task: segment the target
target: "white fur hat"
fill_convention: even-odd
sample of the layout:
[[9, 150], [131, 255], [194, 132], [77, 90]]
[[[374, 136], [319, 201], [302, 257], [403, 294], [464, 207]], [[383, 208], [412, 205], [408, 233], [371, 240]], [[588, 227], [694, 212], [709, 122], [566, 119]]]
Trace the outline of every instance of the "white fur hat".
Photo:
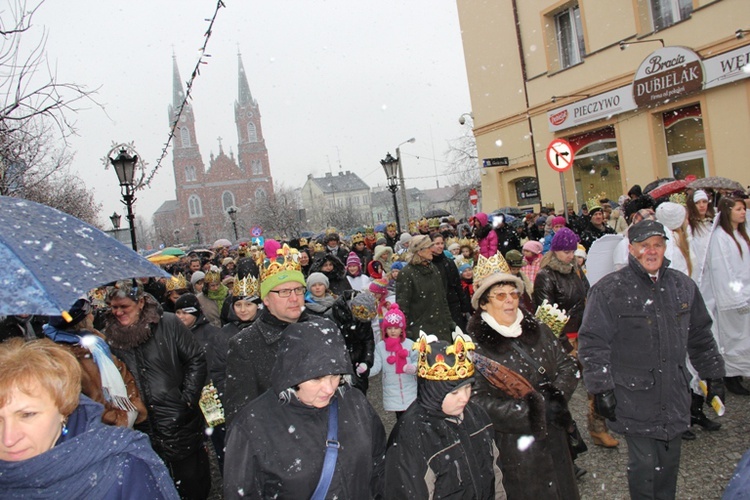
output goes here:
[[656, 216], [657, 220], [670, 230], [674, 230], [682, 227], [686, 219], [686, 210], [684, 206], [677, 203], [669, 202], [664, 202], [659, 205], [656, 210]]

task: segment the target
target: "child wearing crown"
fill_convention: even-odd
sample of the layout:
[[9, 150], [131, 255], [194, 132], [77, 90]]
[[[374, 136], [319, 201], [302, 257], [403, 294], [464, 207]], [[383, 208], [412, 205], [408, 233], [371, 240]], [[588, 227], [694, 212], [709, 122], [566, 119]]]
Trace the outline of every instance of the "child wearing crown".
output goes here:
[[374, 376], [382, 371], [383, 399], [383, 408], [387, 411], [394, 411], [398, 419], [414, 400], [417, 394], [416, 364], [417, 358], [417, 353], [412, 351], [413, 341], [406, 338], [406, 319], [397, 304], [392, 304], [382, 320], [380, 326], [382, 338], [375, 347], [375, 353], [373, 365], [369, 375]]
[[456, 328], [452, 344], [420, 332], [420, 337], [413, 347], [418, 356], [418, 398], [397, 422], [391, 434], [386, 454], [385, 499], [461, 498], [490, 499], [505, 498], [498, 450], [494, 443], [494, 431], [492, 423], [486, 412], [470, 400], [474, 378], [474, 366], [467, 353], [475, 348], [473, 342]]

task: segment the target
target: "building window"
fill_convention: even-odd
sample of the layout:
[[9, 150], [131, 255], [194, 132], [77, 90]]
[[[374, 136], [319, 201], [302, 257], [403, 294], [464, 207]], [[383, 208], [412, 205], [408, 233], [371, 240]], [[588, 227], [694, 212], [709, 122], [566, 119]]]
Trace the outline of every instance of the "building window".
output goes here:
[[248, 142], [257, 142], [258, 138], [257, 137], [257, 130], [255, 125], [251, 122], [250, 121], [247, 125], [248, 138]]
[[663, 113], [662, 118], [664, 126], [668, 162], [671, 174], [676, 179], [683, 179], [689, 175], [701, 178], [706, 176], [707, 168], [707, 156], [700, 104], [683, 108]]
[[690, 17], [693, 10], [692, 0], [651, 0], [651, 11], [654, 30], [658, 31]]
[[559, 60], [561, 69], [580, 63], [583, 59], [585, 54], [585, 49], [582, 25], [579, 6], [576, 4], [554, 15]]
[[190, 147], [191, 145], [190, 133], [188, 128], [184, 127], [183, 127], [181, 128], [180, 129], [180, 135], [182, 147]]
[[193, 218], [197, 217], [201, 217], [203, 215], [202, 210], [202, 205], [200, 199], [197, 195], [191, 195], [189, 199], [188, 198], [189, 217]]
[[262, 163], [261, 160], [259, 160], [255, 159], [251, 161], [251, 173], [254, 175], [259, 175], [263, 173]]
[[613, 127], [605, 127], [605, 128], [568, 138], [574, 150], [575, 156], [573, 171], [578, 206], [593, 198], [599, 199], [606, 198], [617, 200], [622, 193], [622, 183], [615, 131]]
[[194, 166], [186, 166], [185, 169], [185, 177], [187, 182], [196, 181], [196, 170]]
[[255, 198], [256, 202], [261, 203], [265, 202], [267, 198], [267, 194], [265, 190], [262, 188], [257, 188], [255, 192]]
[[225, 212], [231, 207], [235, 206], [234, 194], [228, 191], [225, 191], [222, 195], [222, 203], [223, 211]]

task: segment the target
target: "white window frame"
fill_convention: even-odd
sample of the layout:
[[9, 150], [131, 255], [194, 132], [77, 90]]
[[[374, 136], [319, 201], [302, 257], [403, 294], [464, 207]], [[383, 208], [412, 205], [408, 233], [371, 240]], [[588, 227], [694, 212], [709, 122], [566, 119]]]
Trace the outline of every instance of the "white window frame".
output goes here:
[[191, 195], [188, 200], [189, 214], [190, 218], [202, 217], [203, 213], [202, 212], [202, 204], [200, 198], [196, 195]]
[[186, 181], [190, 182], [192, 181], [196, 181], [196, 170], [194, 166], [190, 165], [189, 165], [185, 167], [185, 173]]
[[182, 147], [190, 147], [191, 145], [190, 130], [186, 127], [181, 127], [180, 129], [180, 133], [181, 143]]
[[[560, 68], [564, 69], [582, 62], [585, 55], [585, 50], [579, 4], [575, 4], [561, 11], [554, 15], [555, 30]], [[561, 20], [566, 18], [570, 31], [568, 35], [570, 39], [568, 44], [564, 39], [563, 34], [564, 28], [561, 24]]]
[[248, 138], [248, 142], [257, 142], [258, 140], [257, 133], [257, 129], [254, 123], [252, 122], [248, 122], [247, 127]]
[[[690, 17], [693, 10], [692, 0], [650, 0], [650, 9], [654, 31], [662, 30], [679, 22]], [[669, 15], [669, 20], [665, 14], [660, 22], [658, 22], [657, 13], [657, 6], [664, 12]], [[683, 15], [681, 7], [685, 7], [685, 10], [690, 10]]]
[[697, 150], [670, 156], [667, 157], [668, 164], [671, 177], [675, 177], [674, 172], [674, 163], [698, 159], [703, 159], [703, 177], [708, 177], [708, 161], [707, 150], [703, 149], [704, 150]]

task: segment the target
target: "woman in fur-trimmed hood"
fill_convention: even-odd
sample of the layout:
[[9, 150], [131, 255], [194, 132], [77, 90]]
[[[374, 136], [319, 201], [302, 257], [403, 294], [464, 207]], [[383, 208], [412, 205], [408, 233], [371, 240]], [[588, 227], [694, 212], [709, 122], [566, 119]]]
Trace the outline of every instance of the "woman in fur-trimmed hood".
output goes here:
[[[523, 286], [519, 279], [506, 273], [499, 272], [482, 279], [474, 296], [476, 311], [468, 324], [468, 331], [477, 346], [476, 352], [495, 361], [525, 378], [535, 390], [525, 399], [515, 399], [491, 384], [482, 376], [476, 377], [474, 401], [488, 413], [495, 427], [495, 441], [500, 451], [504, 488], [509, 498], [577, 499], [579, 495], [567, 438], [567, 431], [571, 417], [566, 405], [578, 383], [576, 362], [567, 355], [547, 326], [539, 323], [531, 314], [519, 310], [519, 294]], [[526, 449], [518, 444], [522, 436], [532, 436], [533, 440]], [[545, 370], [544, 375], [518, 352], [516, 348], [524, 352], [537, 365]]]
[[350, 290], [351, 286], [346, 277], [346, 269], [343, 261], [332, 254], [325, 254], [316, 258], [310, 266], [309, 272], [308, 276], [316, 272], [324, 274], [328, 280], [328, 289], [336, 296], [342, 295], [345, 290]]

